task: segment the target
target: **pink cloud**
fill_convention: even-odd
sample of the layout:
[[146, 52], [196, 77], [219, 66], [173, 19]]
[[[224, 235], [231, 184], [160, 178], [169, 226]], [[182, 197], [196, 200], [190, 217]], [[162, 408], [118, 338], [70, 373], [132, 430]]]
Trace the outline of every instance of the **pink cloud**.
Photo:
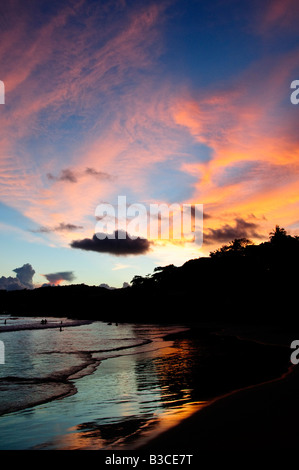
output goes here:
[[[28, 34], [27, 16], [10, 34], [12, 41], [0, 46], [0, 56], [4, 57], [4, 79], [6, 84], [8, 104], [0, 120], [6, 139], [0, 155], [0, 177], [3, 183], [3, 198], [7, 204], [17, 208], [40, 225], [54, 226], [64, 221], [72, 223], [86, 222], [91, 230], [90, 219], [98, 203], [112, 194], [115, 189], [115, 181], [101, 181], [86, 177], [79, 180], [74, 186], [64, 185], [46, 180], [47, 173], [58, 174], [66, 167], [72, 167], [77, 174], [89, 167], [101, 172], [114, 175], [116, 169], [117, 184], [142, 190], [142, 182], [138, 176], [149, 160], [166, 158], [157, 142], [153, 142], [150, 149], [136, 145], [137, 136], [132, 137], [136, 130], [141, 140], [154, 124], [154, 116], [144, 119], [144, 101], [141, 97], [147, 81], [137, 86], [132, 95], [120, 99], [111, 99], [108, 107], [97, 110], [97, 106], [105, 104], [105, 95], [110, 94], [114, 87], [122, 84], [128, 74], [132, 78], [137, 71], [152, 66], [160, 51], [158, 26], [162, 20], [165, 4], [156, 5], [149, 5], [129, 14], [117, 24], [112, 34], [103, 28], [94, 36], [94, 19], [89, 16], [79, 41], [73, 42], [74, 30], [64, 27], [73, 14], [73, 9], [65, 8], [33, 34]], [[89, 129], [79, 147], [71, 147], [66, 163], [62, 155], [54, 156], [55, 148], [45, 142], [42, 152], [46, 155], [47, 146], [53, 158], [42, 158], [31, 152], [30, 146], [22, 145], [29, 138], [45, 134], [46, 140], [50, 141], [49, 127], [54, 123], [58, 123], [65, 113], [70, 114], [77, 111], [88, 119], [91, 112], [96, 116], [93, 128]], [[93, 54], [86, 55], [86, 47], [92, 47], [91, 40], [95, 41]], [[147, 107], [149, 107], [151, 90], [149, 86]], [[66, 239], [69, 234], [61, 233], [59, 237]], [[156, 156], [152, 157], [154, 144]], [[79, 2], [76, 9], [85, 3]], [[42, 121], [39, 115], [45, 113]], [[21, 43], [21, 48], [14, 47]]]
[[[290, 71], [294, 70], [299, 60], [299, 50], [277, 58], [270, 57], [255, 64], [229, 86], [224, 85], [211, 93], [199, 91], [197, 95], [170, 85], [167, 79], [157, 87], [155, 80], [155, 66], [163, 47], [161, 32], [166, 4], [162, 2], [141, 7], [122, 16], [111, 31], [104, 26], [94, 36], [96, 16], [82, 17], [83, 26], [80, 40], [74, 41], [75, 29], [65, 27], [74, 12], [71, 8], [66, 7], [33, 34], [29, 34], [28, 16], [5, 33], [6, 39], [0, 46], [0, 56], [3, 61], [3, 79], [6, 85], [8, 104], [0, 118], [0, 124], [5, 136], [0, 155], [0, 178], [3, 183], [1, 197], [6, 203], [18, 208], [39, 225], [56, 226], [62, 222], [85, 226], [85, 236], [92, 234], [94, 208], [104, 200], [111, 202], [117, 191], [128, 190], [141, 199], [150, 192], [150, 186], [156, 184], [149, 176], [156, 163], [166, 161], [174, 154], [181, 157], [181, 170], [198, 177], [193, 202], [204, 203], [213, 214], [217, 223], [222, 211], [255, 213], [261, 217], [265, 213], [289, 222], [293, 218], [296, 205], [296, 180], [298, 173], [298, 138], [288, 110], [281, 106], [282, 101], [288, 101]], [[267, 182], [281, 165], [284, 177], [272, 188], [263, 180], [229, 181], [220, 187], [219, 182], [226, 169], [243, 161], [262, 162], [269, 172]], [[56, 136], [50, 134], [51, 125], [59, 125], [60, 121], [76, 112], [85, 120], [92, 120], [92, 126], [87, 128], [83, 139], [79, 144], [70, 142], [66, 153], [57, 150], [52, 142]], [[58, 181], [47, 181], [46, 174], [60, 175], [63, 169], [70, 168], [79, 175], [88, 167], [116, 177], [111, 180], [97, 180], [90, 177], [79, 178], [75, 184], [62, 184]], [[212, 150], [212, 159], [207, 163], [189, 163], [181, 149], [194, 141], [204, 144]], [[263, 28], [267, 29], [281, 21], [288, 22], [287, 8], [280, 7], [281, 2], [272, 2], [272, 9], [268, 9], [263, 20]], [[43, 134], [46, 141], [41, 149], [45, 158], [33, 153], [26, 140]], [[75, 236], [67, 232], [48, 235], [66, 244]], [[128, 82], [133, 83], [122, 96], [114, 91]], [[84, 1], [77, 3], [77, 10], [84, 6]], [[140, 69], [149, 72], [138, 76]], [[289, 0], [289, 8], [295, 4]]]
[[255, 23], [256, 30], [259, 34], [266, 35], [271, 33], [275, 34], [279, 34], [279, 32], [288, 30], [292, 30], [298, 27], [299, 7], [297, 0], [286, 0], [282, 1], [278, 0], [271, 0], [266, 3], [265, 7], [261, 10], [259, 10], [259, 16], [256, 18]]
[[[211, 223], [216, 229], [221, 214], [254, 214], [260, 217], [266, 216], [269, 220], [268, 224], [273, 224], [273, 220], [286, 225], [293, 223], [298, 207], [299, 196], [298, 189], [299, 167], [298, 163], [299, 149], [298, 133], [296, 129], [296, 111], [289, 101], [289, 77], [296, 68], [299, 60], [299, 49], [278, 58], [273, 57], [255, 64], [235, 80], [234, 84], [215, 91], [215, 95], [200, 92], [196, 97], [185, 94], [173, 102], [173, 114], [175, 122], [186, 129], [195, 140], [208, 146], [212, 151], [212, 159], [205, 163], [197, 163], [183, 162], [182, 170], [198, 177], [198, 182], [192, 199], [204, 204], [205, 210], [215, 218]], [[240, 170], [245, 164], [250, 168], [257, 168], [256, 173], [241, 175]], [[225, 184], [218, 184], [229, 170], [234, 170], [235, 177], [226, 179]], [[232, 220], [231, 215], [227, 219], [228, 223]]]

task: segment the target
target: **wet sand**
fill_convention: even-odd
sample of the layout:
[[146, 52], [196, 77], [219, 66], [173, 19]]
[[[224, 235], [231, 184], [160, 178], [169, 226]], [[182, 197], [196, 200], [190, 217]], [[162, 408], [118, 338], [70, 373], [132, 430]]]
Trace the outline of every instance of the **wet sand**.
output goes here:
[[[147, 435], [146, 440], [142, 437], [124, 447], [135, 452], [155, 452], [176, 454], [197, 453], [207, 450], [219, 450], [288, 449], [297, 445], [298, 435], [296, 424], [299, 417], [299, 407], [296, 403], [299, 390], [298, 370], [296, 366], [290, 367], [290, 338], [294, 339], [292, 332], [283, 336], [280, 331], [271, 331], [266, 326], [264, 330], [255, 327], [244, 329], [236, 327], [206, 326], [201, 325], [182, 332], [165, 336], [164, 340], [173, 340], [172, 354], [157, 356], [155, 363], [159, 370], [160, 386], [168, 384], [169, 390], [179, 397], [181, 392], [187, 385], [190, 390], [190, 403], [199, 400], [206, 403], [202, 408], [167, 431], [159, 434], [156, 430], [154, 420], [151, 436]], [[85, 427], [83, 422], [78, 429], [80, 441], [76, 442], [76, 448], [98, 448], [97, 436], [112, 435], [118, 434], [120, 438], [132, 434], [137, 436], [138, 430], [146, 424], [140, 421], [135, 423], [126, 421], [117, 429], [105, 426]], [[142, 373], [141, 382], [149, 377], [150, 369], [139, 368], [134, 371]], [[111, 375], [111, 361], [106, 363], [109, 376]], [[116, 356], [114, 363], [119, 368], [119, 360]], [[152, 365], [153, 359], [143, 364]], [[92, 441], [89, 446], [88, 439], [91, 435]], [[127, 426], [135, 429], [128, 431]], [[99, 374], [103, 378], [103, 369]], [[117, 450], [118, 446], [111, 446]]]
[[[139, 451], [149, 452], [192, 453], [198, 453], [207, 450], [224, 450], [228, 451], [245, 450], [271, 450], [271, 451], [296, 449], [298, 445], [299, 433], [297, 424], [299, 420], [299, 367], [290, 363], [288, 369], [283, 373], [275, 378], [226, 393], [208, 402], [207, 405], [169, 430], [155, 437], [147, 443], [138, 447]], [[263, 342], [263, 335], [259, 334], [257, 339], [253, 332], [242, 335], [261, 343]], [[279, 335], [268, 335], [267, 343], [272, 345], [279, 342]], [[287, 333], [281, 341], [287, 349], [289, 342]], [[276, 364], [269, 364], [269, 368], [276, 367]]]
[[24, 318], [24, 324], [14, 324], [12, 319], [6, 324], [0, 324], [0, 333], [3, 332], [15, 331], [26, 330], [47, 329], [52, 328], [62, 328], [76, 326], [84, 325], [92, 323], [92, 321], [86, 320], [74, 320], [70, 319], [64, 320], [61, 324], [59, 318], [55, 322], [47, 321], [47, 323], [41, 323], [40, 317], [37, 317], [36, 323], [26, 323], [26, 317], [21, 317]]

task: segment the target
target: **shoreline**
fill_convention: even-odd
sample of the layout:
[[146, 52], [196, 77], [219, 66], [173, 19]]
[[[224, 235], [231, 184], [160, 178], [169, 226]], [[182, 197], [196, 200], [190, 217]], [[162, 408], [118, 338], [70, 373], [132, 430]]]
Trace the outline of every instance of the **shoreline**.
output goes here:
[[[64, 328], [85, 325], [93, 323], [93, 321], [89, 320], [76, 320], [68, 319], [61, 323], [54, 323], [49, 321], [45, 324], [41, 324], [40, 321], [38, 323], [14, 325], [0, 325], [0, 333], [28, 330], [35, 330], [55, 328], [60, 328], [60, 327]], [[45, 317], [36, 317], [38, 319]], [[27, 318], [21, 316], [20, 318]], [[58, 316], [57, 319], [61, 319]]]
[[[296, 419], [299, 415], [298, 410], [289, 414], [287, 420], [285, 414], [282, 420], [289, 423], [288, 427], [272, 426], [276, 419], [267, 411], [266, 416], [260, 417], [261, 405], [265, 405], [265, 401], [261, 402], [261, 398], [269, 394], [267, 388], [276, 383], [286, 380], [286, 377], [299, 373], [292, 368], [282, 376], [273, 380], [234, 391], [208, 402], [200, 409], [170, 429], [150, 439], [145, 443], [135, 447], [134, 451], [147, 452], [158, 451], [164, 453], [169, 451], [184, 452], [193, 452], [209, 450], [248, 450], [265, 450], [292, 449], [297, 447], [298, 435], [296, 431]], [[294, 427], [289, 428], [294, 420]], [[273, 404], [271, 411], [275, 409]], [[268, 423], [266, 418], [270, 418]], [[286, 430], [290, 431], [286, 435]], [[250, 407], [246, 408], [251, 403]]]
[[[280, 408], [279, 392], [277, 395], [277, 388], [281, 388], [279, 384], [292, 381], [297, 368], [287, 363], [288, 351], [286, 346], [288, 341], [283, 345], [276, 342], [256, 340], [251, 330], [241, 332], [237, 325], [225, 329], [220, 325], [199, 324], [195, 325], [185, 324], [183, 330], [163, 335], [163, 341], [170, 341], [175, 352], [170, 356], [164, 356], [165, 367], [161, 369], [163, 379], [180, 390], [185, 382], [189, 384], [191, 392], [189, 399], [190, 410], [186, 407], [187, 413], [166, 415], [166, 421], [159, 423], [159, 418], [155, 417], [145, 422], [139, 417], [136, 422], [141, 419], [142, 426], [135, 429], [131, 421], [111, 424], [111, 430], [124, 426], [125, 433], [120, 438], [121, 449], [115, 441], [109, 449], [113, 450], [143, 452], [148, 450], [177, 453], [195, 452], [199, 450], [230, 449], [243, 448], [240, 441], [240, 435], [248, 445], [247, 449], [252, 449], [252, 435], [257, 432], [255, 427], [263, 429], [262, 436], [268, 432], [261, 424], [266, 422], [259, 414], [271, 399], [275, 400], [274, 411]], [[188, 365], [188, 369], [180, 369], [183, 375], [165, 375], [171, 366], [182, 363]], [[269, 387], [266, 398], [259, 394], [265, 387]], [[76, 384], [77, 376], [68, 376], [72, 384]], [[256, 426], [248, 425], [248, 417], [254, 420]], [[88, 437], [82, 432], [78, 426], [78, 437]], [[273, 409], [269, 410], [269, 417], [275, 417]], [[49, 326], [38, 323], [37, 327], [47, 328]], [[101, 434], [101, 425], [94, 430]], [[296, 396], [296, 389], [293, 398], [299, 395], [299, 383]], [[91, 441], [91, 448], [95, 448], [96, 442]], [[285, 413], [290, 421], [290, 413]], [[276, 391], [272, 397], [273, 386]], [[199, 407], [193, 406], [197, 403], [201, 403]], [[116, 355], [113, 361], [117, 363]], [[260, 329], [256, 328], [260, 336]], [[131, 434], [132, 426], [135, 430]], [[89, 351], [90, 354], [98, 351]]]
[[[181, 327], [152, 330], [151, 325], [147, 325], [141, 329], [140, 343], [133, 345], [121, 346], [116, 344], [116, 355], [110, 357], [110, 353], [101, 362], [105, 370], [96, 370], [85, 377], [81, 377], [81, 373], [67, 377], [77, 388], [77, 398], [63, 396], [50, 400], [54, 404], [48, 406], [49, 399], [38, 403], [47, 403], [43, 411], [18, 413], [13, 417], [10, 409], [2, 421], [1, 433], [4, 437], [5, 428], [9, 429], [12, 422], [13, 427], [17, 422], [16, 435], [12, 440], [5, 438], [2, 443], [2, 449], [44, 449], [66, 449], [72, 447], [80, 449], [97, 449], [101, 440], [100, 436], [103, 432], [103, 447], [116, 438], [123, 437], [128, 437], [142, 426], [146, 425], [147, 416], [143, 416], [140, 412], [140, 406], [155, 406], [156, 398], [156, 392], [148, 387], [151, 396], [149, 401], [145, 390], [143, 398], [138, 398], [138, 385], [136, 384], [136, 395], [132, 395], [135, 389], [129, 389], [125, 383], [120, 395], [105, 392], [106, 379], [112, 376], [111, 384], [115, 384], [114, 379], [124, 375], [130, 379], [133, 373], [136, 378], [143, 374], [143, 365], [147, 363], [150, 357], [160, 357], [159, 351], [170, 346], [163, 344], [163, 338], [171, 331], [177, 332]], [[120, 418], [113, 421], [113, 416], [106, 413], [105, 409], [112, 399], [114, 400], [112, 410], [122, 410], [122, 406], [130, 406], [130, 393], [136, 402], [132, 407], [133, 412], [138, 412], [136, 416], [124, 417], [120, 414], [114, 414]], [[38, 423], [40, 431], [39, 435], [33, 434], [27, 438], [30, 444], [23, 445], [22, 440], [28, 421], [26, 417], [27, 413], [34, 431]], [[50, 428], [53, 421], [53, 412], [56, 417], [56, 421], [62, 431], [60, 436], [54, 429], [50, 440], [46, 425], [49, 420]], [[133, 334], [134, 329], [125, 327], [124, 334], [120, 335], [125, 339], [130, 339], [128, 335]], [[113, 337], [118, 334], [118, 328], [114, 330], [107, 326], [105, 330]], [[97, 395], [99, 388], [99, 379], [103, 384], [103, 395]], [[136, 370], [136, 365], [143, 355], [142, 367]], [[42, 440], [43, 426], [48, 439]], [[89, 400], [85, 399], [92, 389], [97, 393], [89, 395]], [[126, 350], [123, 355], [119, 356], [119, 348]], [[93, 348], [89, 346], [89, 354], [96, 352]], [[138, 351], [140, 346], [144, 346], [141, 355]], [[22, 409], [31, 408], [33, 404], [27, 405]], [[27, 389], [27, 379], [22, 381]], [[158, 349], [148, 343], [156, 343]], [[93, 416], [94, 422], [90, 422], [90, 416]], [[146, 336], [151, 332], [152, 338]], [[65, 402], [59, 398], [66, 398]], [[93, 431], [88, 430], [90, 425]], [[84, 329], [89, 330], [89, 325]], [[91, 432], [92, 437], [88, 439]], [[16, 382], [15, 387], [19, 387]], [[77, 405], [82, 402], [82, 406]], [[32, 381], [29, 377], [28, 382]]]
[[[289, 362], [289, 368], [276, 377], [233, 390], [206, 401], [204, 405], [166, 431], [159, 432], [134, 447], [134, 451], [143, 452], [152, 452], [193, 453], [208, 450], [260, 450], [291, 449], [296, 448], [299, 434], [296, 429], [296, 424], [299, 419], [299, 405], [296, 404], [299, 391], [299, 368]], [[287, 347], [286, 342], [279, 344], [274, 341], [263, 340], [230, 331], [221, 331], [214, 334], [228, 336], [233, 336], [241, 341], [257, 343], [272, 347]]]

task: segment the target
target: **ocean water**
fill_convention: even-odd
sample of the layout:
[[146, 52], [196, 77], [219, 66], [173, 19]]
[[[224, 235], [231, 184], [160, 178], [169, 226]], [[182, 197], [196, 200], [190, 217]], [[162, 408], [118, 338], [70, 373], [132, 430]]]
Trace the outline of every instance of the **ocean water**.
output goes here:
[[[5, 363], [0, 365], [0, 450], [42, 449], [126, 449], [135, 446], [140, 439], [144, 440], [153, 434], [163, 430], [202, 406], [204, 402], [191, 400], [191, 389], [188, 381], [184, 382], [184, 369], [187, 365], [188, 357], [174, 348], [173, 342], [163, 339], [167, 334], [182, 331], [185, 327], [178, 325], [163, 326], [123, 324], [108, 324], [101, 322], [80, 323], [65, 319], [47, 318], [49, 328], [41, 328], [41, 318], [0, 317], [0, 339], [5, 347]], [[180, 380], [170, 380], [178, 367]]]

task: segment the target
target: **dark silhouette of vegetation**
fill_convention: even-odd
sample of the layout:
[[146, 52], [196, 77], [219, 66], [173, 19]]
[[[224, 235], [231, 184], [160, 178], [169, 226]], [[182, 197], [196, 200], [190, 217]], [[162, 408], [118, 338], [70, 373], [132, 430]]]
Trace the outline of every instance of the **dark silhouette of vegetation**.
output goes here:
[[253, 242], [245, 238], [240, 238], [232, 241], [227, 245], [225, 245], [215, 251], [210, 253], [211, 258], [212, 257], [216, 257], [228, 255], [229, 256], [236, 256], [245, 255], [246, 253], [246, 247], [250, 245], [253, 245]]
[[287, 240], [290, 240], [292, 237], [288, 235], [287, 234], [286, 230], [283, 228], [281, 228], [277, 225], [276, 224], [275, 230], [271, 232], [270, 233], [270, 242], [273, 243], [284, 243], [286, 239]]
[[95, 286], [77, 285], [37, 288], [32, 290], [8, 291], [0, 291], [0, 309], [14, 314], [65, 316], [75, 318], [94, 319], [106, 321], [170, 322], [195, 321], [208, 322], [219, 321], [223, 322], [270, 323], [282, 324], [287, 323], [297, 324], [297, 314], [295, 306], [297, 302], [297, 275], [299, 256], [299, 237], [288, 235], [283, 228], [277, 226], [269, 235], [269, 240], [257, 245], [244, 238], [236, 239], [214, 251], [209, 256], [190, 260], [179, 267], [172, 265], [155, 268], [153, 273], [144, 277], [137, 275], [133, 278], [130, 287], [113, 290]]

